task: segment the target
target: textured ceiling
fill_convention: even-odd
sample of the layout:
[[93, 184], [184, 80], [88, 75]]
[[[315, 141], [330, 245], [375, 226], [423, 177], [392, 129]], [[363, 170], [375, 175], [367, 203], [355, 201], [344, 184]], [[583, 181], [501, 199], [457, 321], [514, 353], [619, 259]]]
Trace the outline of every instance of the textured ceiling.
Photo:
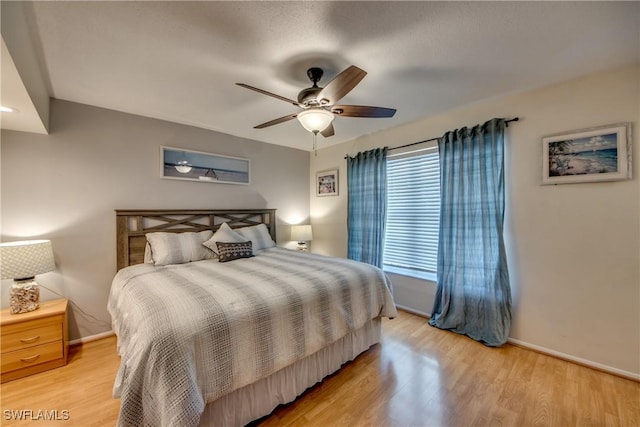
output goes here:
[[341, 103], [390, 107], [399, 110], [393, 119], [335, 118], [335, 137], [319, 140], [319, 148], [485, 99], [533, 88], [630, 63], [640, 61], [640, 2], [417, 2], [131, 2], [41, 2], [25, 4], [52, 97], [192, 125], [275, 144], [310, 150], [312, 137], [296, 120], [261, 130], [252, 129], [254, 125], [298, 111], [293, 105], [235, 86], [238, 81], [294, 99], [302, 88], [311, 86], [305, 72], [311, 65], [326, 68], [321, 86], [351, 63], [369, 72], [367, 76]]

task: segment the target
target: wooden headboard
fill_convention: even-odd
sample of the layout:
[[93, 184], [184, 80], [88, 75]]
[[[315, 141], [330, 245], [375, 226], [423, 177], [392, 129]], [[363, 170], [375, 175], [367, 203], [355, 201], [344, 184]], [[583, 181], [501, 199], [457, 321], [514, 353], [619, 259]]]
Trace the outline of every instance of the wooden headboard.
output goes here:
[[276, 209], [241, 209], [237, 210], [116, 210], [117, 252], [117, 269], [119, 270], [127, 266], [143, 263], [146, 243], [146, 233], [155, 232], [197, 232], [207, 230], [216, 231], [224, 221], [232, 228], [237, 228], [255, 225], [262, 223], [266, 225], [273, 240], [276, 241], [276, 224], [275, 215]]

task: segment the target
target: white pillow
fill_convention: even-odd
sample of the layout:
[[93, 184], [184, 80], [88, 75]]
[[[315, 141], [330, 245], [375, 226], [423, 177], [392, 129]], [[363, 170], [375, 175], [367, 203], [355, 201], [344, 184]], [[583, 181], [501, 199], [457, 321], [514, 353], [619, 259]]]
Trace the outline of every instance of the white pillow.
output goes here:
[[228, 243], [237, 243], [246, 242], [247, 240], [239, 234], [234, 231], [228, 224], [222, 223], [217, 231], [210, 238], [201, 244], [214, 252], [215, 256], [217, 256], [217, 242]]
[[144, 263], [147, 264], [147, 263], [152, 264], [154, 263], [153, 256], [151, 251], [151, 247], [148, 241], [147, 241], [145, 246], [144, 257]]
[[264, 249], [275, 247], [276, 243], [273, 241], [265, 224], [259, 224], [259, 225], [240, 228], [233, 230], [244, 238], [244, 240], [248, 240], [252, 241], [253, 251], [255, 252]]
[[151, 254], [155, 265], [161, 265], [178, 264], [214, 258], [215, 254], [203, 246], [202, 243], [210, 238], [214, 233], [209, 230], [199, 232], [169, 233], [165, 232], [149, 233], [146, 236], [151, 249]]

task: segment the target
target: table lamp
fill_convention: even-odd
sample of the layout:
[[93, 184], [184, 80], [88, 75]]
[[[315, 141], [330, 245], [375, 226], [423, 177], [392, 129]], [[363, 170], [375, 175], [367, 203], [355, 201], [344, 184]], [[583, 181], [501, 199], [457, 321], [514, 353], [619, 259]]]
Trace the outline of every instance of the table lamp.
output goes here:
[[1, 279], [14, 279], [11, 292], [11, 302], [10, 313], [15, 314], [33, 311], [39, 307], [39, 288], [34, 279], [36, 275], [51, 271], [56, 268], [50, 240], [31, 240], [0, 243], [0, 272]]
[[291, 239], [298, 242], [297, 250], [301, 251], [308, 252], [307, 242], [313, 239], [312, 233], [312, 229], [311, 225], [293, 225], [291, 228]]

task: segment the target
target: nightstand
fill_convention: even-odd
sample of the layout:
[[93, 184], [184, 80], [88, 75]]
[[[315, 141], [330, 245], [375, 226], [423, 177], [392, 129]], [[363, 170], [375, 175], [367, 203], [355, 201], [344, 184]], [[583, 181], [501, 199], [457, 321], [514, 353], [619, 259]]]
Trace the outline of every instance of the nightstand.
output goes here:
[[9, 309], [2, 310], [0, 327], [1, 339], [1, 377], [0, 382], [5, 382], [66, 365], [67, 364], [68, 350], [67, 299], [59, 299], [40, 303], [40, 308], [30, 312], [10, 315]]

